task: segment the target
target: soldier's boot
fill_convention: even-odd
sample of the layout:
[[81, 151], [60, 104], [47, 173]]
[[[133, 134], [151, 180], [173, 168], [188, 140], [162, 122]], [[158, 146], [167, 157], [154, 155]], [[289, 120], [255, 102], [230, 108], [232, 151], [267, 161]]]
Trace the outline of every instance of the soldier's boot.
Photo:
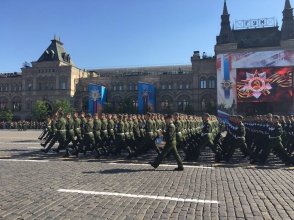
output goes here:
[[64, 155], [61, 157], [65, 158], [70, 156], [71, 155], [68, 148], [67, 150], [66, 148], [66, 151]]
[[48, 153], [50, 149], [51, 149], [54, 144], [52, 141], [47, 148], [43, 149], [41, 149], [42, 152], [47, 153]]
[[102, 155], [102, 154], [99, 149], [95, 149], [95, 150], [97, 153], [98, 154], [94, 157], [97, 159], [101, 157]]
[[217, 153], [215, 156], [215, 162], [219, 163], [222, 159], [222, 157], [220, 153]]
[[130, 159], [134, 156], [133, 155], [130, 148], [129, 147], [126, 149], [129, 154], [128, 155], [126, 158], [126, 159]]
[[54, 152], [59, 153], [60, 149], [59, 145], [56, 149], [53, 149]]
[[[110, 153], [109, 152], [106, 148], [105, 146], [100, 147], [103, 149], [104, 153], [104, 155], [108, 157]], [[110, 151], [112, 152], [113, 151], [114, 153], [114, 150]], [[114, 149], [114, 148], [113, 147], [113, 149]]]
[[38, 138], [39, 140], [43, 140], [42, 139], [44, 136], [46, 132], [44, 130], [42, 133]]

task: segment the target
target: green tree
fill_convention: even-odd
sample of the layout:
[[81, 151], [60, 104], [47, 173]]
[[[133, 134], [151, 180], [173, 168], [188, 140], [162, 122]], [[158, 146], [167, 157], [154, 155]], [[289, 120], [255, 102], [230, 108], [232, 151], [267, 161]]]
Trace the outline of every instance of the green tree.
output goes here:
[[45, 102], [40, 100], [36, 102], [32, 110], [33, 117], [34, 119], [39, 121], [40, 120], [45, 119], [47, 114], [48, 114], [48, 110]]
[[135, 113], [135, 110], [133, 109], [133, 105], [132, 101], [128, 98], [125, 98], [122, 103], [122, 111], [123, 113], [127, 113], [130, 114]]
[[75, 110], [76, 109], [72, 108], [70, 102], [67, 100], [55, 100], [53, 110], [53, 114], [54, 114], [59, 110], [57, 109], [61, 108], [63, 113], [65, 114], [69, 113], [73, 113]]
[[113, 108], [111, 103], [107, 102], [105, 102], [104, 105], [103, 112], [106, 113], [113, 113]]
[[189, 104], [188, 104], [184, 112], [185, 114], [189, 115], [193, 115], [194, 113], [194, 109], [193, 105]]
[[213, 102], [208, 100], [208, 101], [205, 102], [205, 111], [210, 114], [215, 115], [217, 115], [217, 109]]
[[11, 122], [13, 117], [13, 113], [10, 109], [8, 110], [2, 110], [0, 113], [0, 117], [4, 119], [5, 119], [5, 121]]
[[149, 105], [145, 105], [147, 106], [144, 106], [143, 110], [143, 114], [146, 114], [147, 112], [151, 112], [151, 107]]

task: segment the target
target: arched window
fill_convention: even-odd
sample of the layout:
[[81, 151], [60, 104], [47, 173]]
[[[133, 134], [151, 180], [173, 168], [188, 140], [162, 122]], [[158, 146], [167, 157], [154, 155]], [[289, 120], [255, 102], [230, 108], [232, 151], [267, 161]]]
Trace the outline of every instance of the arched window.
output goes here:
[[173, 101], [169, 99], [164, 99], [161, 103], [161, 110], [163, 111], [172, 110], [173, 108]]
[[122, 100], [121, 98], [115, 98], [113, 101], [113, 108], [115, 112], [120, 112], [122, 109], [122, 103], [123, 105]]
[[21, 111], [21, 105], [22, 107], [21, 98], [17, 97], [16, 97], [12, 99], [12, 110], [15, 111]]
[[7, 108], [7, 98], [3, 97], [1, 97], [0, 100], [0, 109], [2, 110], [6, 110]]
[[33, 101], [29, 100], [27, 102], [27, 109], [30, 110], [32, 109], [32, 102]]
[[206, 87], [206, 78], [205, 77], [201, 77], [200, 82], [200, 87], [201, 89], [205, 89]]
[[203, 97], [201, 101], [201, 110], [204, 111], [209, 111], [215, 108], [215, 101], [211, 95], [207, 95]]
[[178, 111], [181, 112], [185, 111], [190, 102], [188, 99], [182, 99], [178, 101]]
[[138, 109], [138, 100], [133, 99], [132, 102], [132, 107], [134, 111], [137, 111]]
[[215, 87], [215, 78], [211, 76], [210, 78], [209, 76], [209, 83], [208, 84], [210, 85], [208, 85], [210, 89], [214, 89]]
[[84, 97], [82, 100], [82, 111], [88, 111], [89, 107], [89, 102], [88, 97]]

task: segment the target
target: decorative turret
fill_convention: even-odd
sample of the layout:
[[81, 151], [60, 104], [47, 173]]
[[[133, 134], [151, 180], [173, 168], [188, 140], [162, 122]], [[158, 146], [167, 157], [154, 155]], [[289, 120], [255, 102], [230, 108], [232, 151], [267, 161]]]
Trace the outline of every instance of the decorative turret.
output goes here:
[[62, 61], [74, 66], [74, 63], [73, 63], [69, 54], [67, 54], [63, 46], [63, 44], [60, 40], [60, 38], [57, 38], [55, 35], [53, 40], [51, 40], [51, 44], [49, 46], [44, 52], [41, 56], [37, 61], [37, 62], [50, 61]]
[[224, 2], [223, 13], [221, 16], [221, 21], [222, 19], [221, 26], [220, 34], [221, 35], [217, 36], [217, 44], [221, 44], [236, 43], [234, 38], [232, 30], [230, 26], [230, 14], [228, 14], [226, 0]]
[[281, 32], [282, 30], [282, 36], [281, 40], [283, 40], [294, 39], [294, 25], [293, 12], [293, 8], [292, 8], [289, 0], [286, 0], [285, 2], [285, 6], [283, 12], [283, 22]]

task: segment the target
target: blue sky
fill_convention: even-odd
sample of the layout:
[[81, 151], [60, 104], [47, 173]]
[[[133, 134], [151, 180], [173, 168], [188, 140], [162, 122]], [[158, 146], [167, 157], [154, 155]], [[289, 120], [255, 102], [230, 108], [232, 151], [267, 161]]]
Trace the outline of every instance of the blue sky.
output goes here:
[[[144, 66], [186, 64], [190, 64], [190, 58], [195, 50], [199, 50], [201, 54], [205, 52], [209, 55], [214, 55], [214, 46], [220, 30], [220, 24], [224, 1], [218, 0], [105, 0], [0, 0], [0, 40], [1, 44], [0, 63], [0, 72], [10, 72], [19, 71], [25, 61], [29, 62], [37, 60], [49, 45], [55, 34], [60, 37], [66, 50], [71, 56], [76, 66], [82, 69]], [[280, 28], [282, 23], [282, 12], [285, 4], [285, 0], [249, 0], [245, 1], [237, 0], [227, 0], [228, 10], [231, 16], [231, 25], [235, 20], [254, 19], [268, 17], [273, 17], [277, 18]], [[293, 7], [294, 0], [290, 0]]]

